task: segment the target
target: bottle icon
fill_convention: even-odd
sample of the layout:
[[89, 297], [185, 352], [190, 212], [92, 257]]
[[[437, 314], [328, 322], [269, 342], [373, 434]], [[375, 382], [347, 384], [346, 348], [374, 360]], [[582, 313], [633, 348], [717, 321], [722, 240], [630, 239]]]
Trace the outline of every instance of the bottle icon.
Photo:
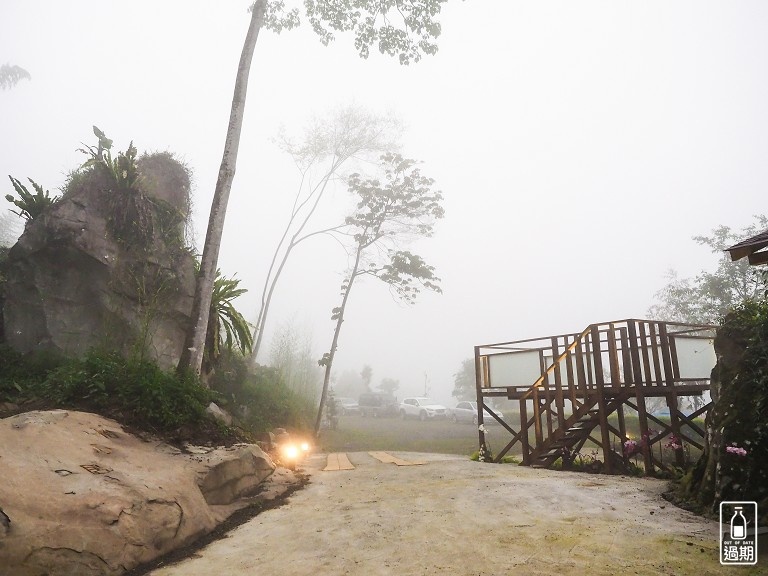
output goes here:
[[731, 538], [735, 540], [743, 540], [747, 538], [747, 522], [742, 513], [742, 507], [738, 506], [734, 507], [735, 511], [730, 523], [731, 527], [730, 532]]

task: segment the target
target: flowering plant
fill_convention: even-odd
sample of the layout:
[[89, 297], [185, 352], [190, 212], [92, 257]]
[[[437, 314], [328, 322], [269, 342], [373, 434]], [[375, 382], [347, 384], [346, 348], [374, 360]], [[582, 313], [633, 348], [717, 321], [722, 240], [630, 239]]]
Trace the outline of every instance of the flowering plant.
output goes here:
[[669, 439], [665, 446], [670, 449], [677, 450], [682, 448], [682, 442], [675, 434], [671, 434]]
[[625, 456], [629, 457], [641, 451], [643, 445], [634, 440], [631, 439], [624, 442], [624, 452]]
[[732, 443], [731, 445], [726, 447], [726, 452], [728, 453], [735, 454], [739, 456], [743, 457], [747, 455], [747, 449], [740, 447], [738, 447], [736, 443]]

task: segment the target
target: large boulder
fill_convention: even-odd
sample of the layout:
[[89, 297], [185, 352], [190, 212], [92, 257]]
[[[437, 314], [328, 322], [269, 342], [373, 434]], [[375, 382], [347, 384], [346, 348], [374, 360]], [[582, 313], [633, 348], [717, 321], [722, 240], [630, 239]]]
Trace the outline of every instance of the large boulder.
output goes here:
[[124, 431], [117, 422], [96, 415], [73, 411], [58, 410], [46, 412], [31, 412], [0, 420], [1, 467], [0, 506], [10, 519], [9, 529], [0, 531], [0, 576], [41, 576], [45, 574], [100, 575], [121, 574], [134, 567], [187, 544], [210, 531], [233, 512], [252, 502], [248, 499], [274, 471], [274, 463], [255, 445], [240, 445], [229, 448], [180, 450], [160, 442], [144, 441]]
[[141, 177], [133, 188], [118, 188], [106, 169], [100, 166], [72, 175], [61, 199], [45, 212], [28, 223], [17, 244], [11, 248], [2, 274], [6, 278], [2, 306], [4, 340], [19, 352], [49, 350], [69, 356], [82, 354], [92, 347], [107, 347], [154, 360], [166, 368], [176, 364], [180, 356], [190, 315], [195, 284], [194, 261], [184, 242], [185, 223], [189, 212], [189, 177], [184, 167], [166, 153], [142, 157], [137, 164]]

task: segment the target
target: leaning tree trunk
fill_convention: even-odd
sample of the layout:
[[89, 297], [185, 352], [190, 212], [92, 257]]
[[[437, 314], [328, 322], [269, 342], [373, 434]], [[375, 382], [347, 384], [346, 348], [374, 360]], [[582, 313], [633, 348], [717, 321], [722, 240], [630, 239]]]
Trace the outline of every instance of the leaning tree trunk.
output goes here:
[[213, 199], [192, 309], [192, 325], [187, 335], [178, 366], [180, 370], [189, 369], [199, 373], [201, 368], [215, 275], [229, 196], [235, 172], [251, 63], [259, 32], [264, 23], [266, 0], [257, 0], [253, 6], [251, 20], [242, 51], [237, 74], [228, 128], [223, 155]]
[[331, 347], [329, 352], [324, 360], [325, 370], [323, 385], [314, 431], [316, 438], [319, 434], [323, 411], [329, 386], [332, 366], [338, 344], [339, 336], [344, 317], [344, 313], [353, 282], [358, 273], [363, 248], [362, 244], [358, 244], [356, 258], [353, 269], [349, 277], [349, 280], [343, 292], [343, 297], [341, 305], [338, 310], [335, 329]]

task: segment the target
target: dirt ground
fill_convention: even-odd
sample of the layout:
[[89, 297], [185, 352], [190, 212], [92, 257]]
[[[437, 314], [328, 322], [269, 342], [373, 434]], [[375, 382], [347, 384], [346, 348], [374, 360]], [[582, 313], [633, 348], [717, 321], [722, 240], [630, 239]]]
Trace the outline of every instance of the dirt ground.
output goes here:
[[[667, 484], [659, 480], [552, 471], [517, 466], [475, 463], [462, 456], [391, 452], [405, 460], [426, 462], [414, 467], [379, 462], [363, 451], [347, 454], [355, 469], [346, 471], [321, 471], [327, 462], [324, 454], [312, 455], [302, 466], [310, 476], [310, 485], [292, 495], [284, 506], [266, 511], [181, 562], [154, 570], [152, 576], [239, 575], [267, 574], [300, 576], [329, 574], [398, 575], [443, 574], [477, 576], [559, 574], [720, 575], [729, 570], [718, 563], [717, 523], [677, 508], [660, 497]], [[738, 571], [742, 574], [768, 574], [766, 558], [762, 554], [758, 567]]]

